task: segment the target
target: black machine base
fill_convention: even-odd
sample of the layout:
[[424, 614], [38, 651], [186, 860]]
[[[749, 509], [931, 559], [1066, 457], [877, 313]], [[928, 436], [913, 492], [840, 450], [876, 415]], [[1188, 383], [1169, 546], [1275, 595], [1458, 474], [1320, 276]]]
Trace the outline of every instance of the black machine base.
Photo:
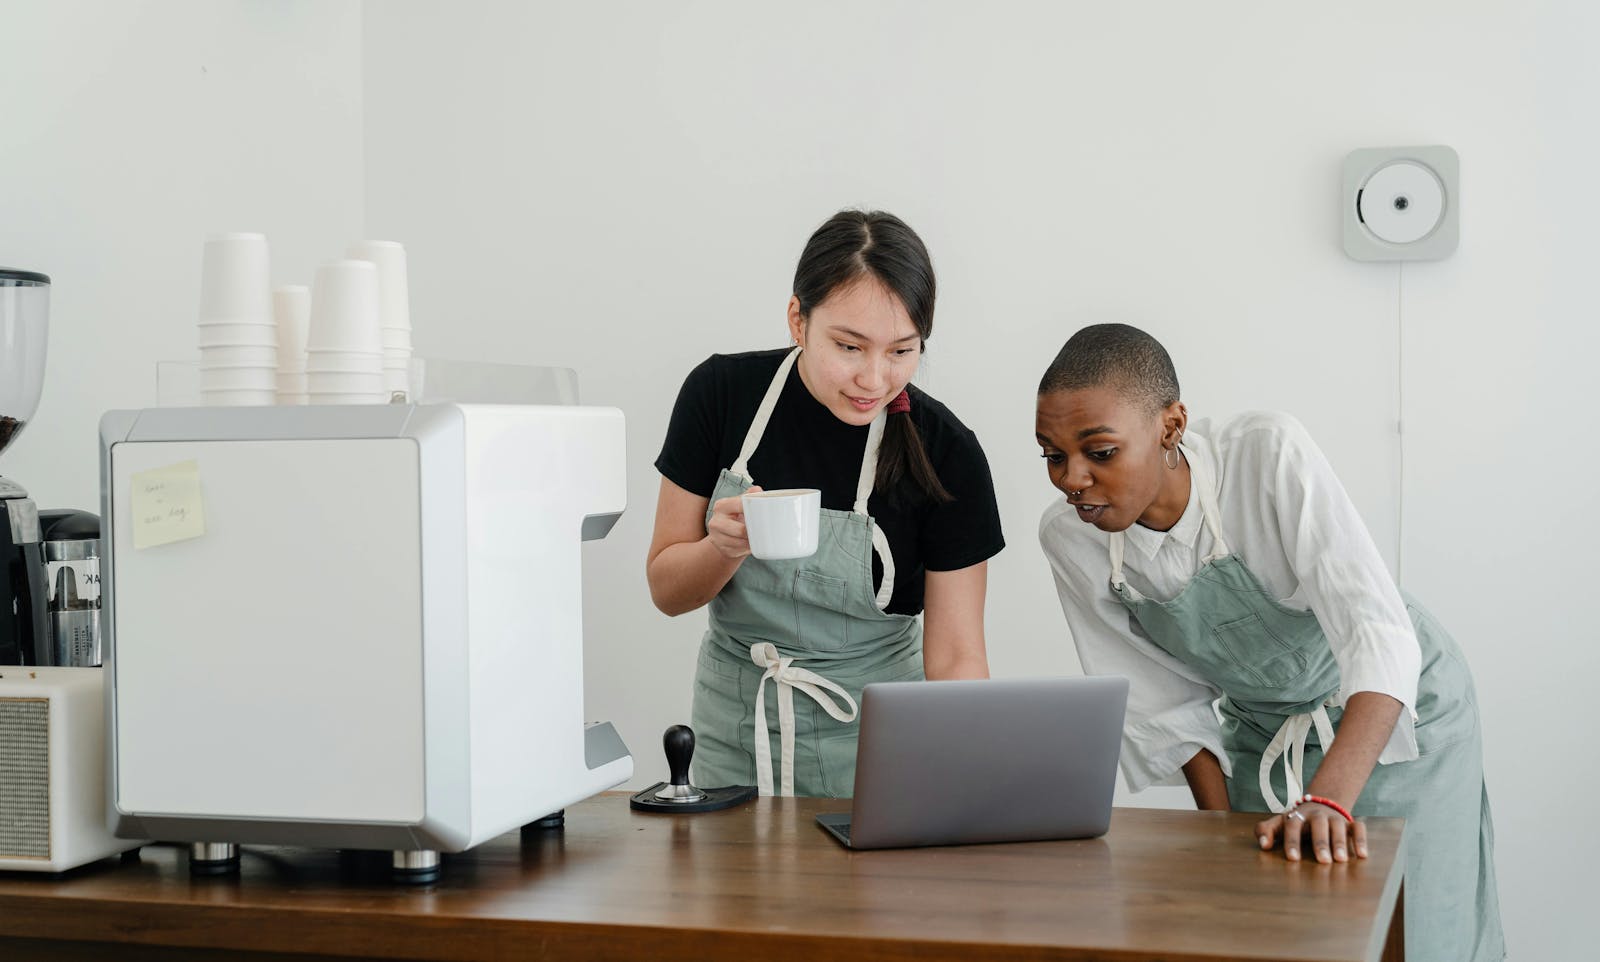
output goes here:
[[655, 794], [666, 786], [667, 782], [658, 782], [630, 796], [630, 808], [637, 811], [657, 813], [699, 813], [715, 811], [736, 806], [756, 798], [758, 793], [757, 786], [729, 786], [717, 788], [699, 788], [706, 797], [696, 802], [676, 802], [657, 799]]
[[524, 835], [564, 828], [564, 808], [531, 822], [527, 823], [521, 827], [521, 831]]
[[439, 881], [441, 874], [441, 866], [435, 865], [430, 868], [409, 869], [391, 868], [390, 873], [390, 879], [394, 884], [403, 885], [427, 885]]
[[229, 859], [206, 860], [190, 859], [189, 864], [189, 871], [191, 876], [200, 877], [213, 877], [239, 874], [241, 869], [240, 860], [237, 856]]

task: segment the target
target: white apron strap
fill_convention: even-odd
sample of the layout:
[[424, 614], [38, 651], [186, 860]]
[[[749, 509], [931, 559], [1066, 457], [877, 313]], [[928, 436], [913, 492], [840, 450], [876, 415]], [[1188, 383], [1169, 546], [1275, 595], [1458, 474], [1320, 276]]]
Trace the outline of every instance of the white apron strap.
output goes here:
[[1209, 467], [1194, 457], [1190, 451], [1180, 443], [1179, 450], [1189, 464], [1199, 496], [1203, 519], [1214, 540], [1213, 551], [1203, 560], [1208, 563], [1225, 556], [1230, 553], [1222, 532], [1218, 490]]
[[[763, 642], [751, 645], [751, 660], [765, 671], [758, 684], [753, 720], [755, 761], [759, 794], [766, 797], [774, 794], [769, 728], [764, 703], [765, 684], [769, 678], [777, 684], [781, 749], [779, 787], [783, 796], [794, 795], [794, 740], [795, 734], [793, 693], [796, 688], [821, 705], [835, 720], [846, 723], [854, 721], [857, 714], [857, 703], [843, 688], [811, 671], [793, 666], [793, 657], [780, 657], [775, 645]], [[848, 707], [848, 712], [834, 701], [829, 692], [838, 695]]]
[[[1310, 712], [1288, 717], [1263, 753], [1258, 769], [1259, 789], [1271, 812], [1282, 813], [1305, 793], [1304, 764], [1305, 744], [1310, 730], [1315, 725], [1324, 756], [1332, 745], [1335, 733], [1325, 705], [1320, 705]], [[1280, 803], [1271, 785], [1271, 766], [1282, 757], [1288, 799]]]
[[892, 556], [888, 542], [880, 527], [870, 519], [867, 506], [874, 487], [877, 470], [879, 450], [887, 419], [887, 412], [881, 412], [870, 425], [853, 508], [853, 512], [869, 518], [873, 549], [879, 555], [883, 570], [883, 577], [875, 599], [876, 606], [880, 611], [886, 609], [893, 594], [895, 578], [895, 571]]
[[[1209, 563], [1230, 554], [1229, 549], [1223, 536], [1220, 522], [1221, 514], [1217, 491], [1209, 469], [1192, 456], [1191, 452], [1180, 443], [1179, 448], [1188, 462], [1199, 498], [1202, 517], [1214, 540], [1213, 550], [1203, 559], [1203, 563]], [[1111, 584], [1118, 590], [1123, 589], [1126, 583], [1123, 572], [1125, 553], [1125, 534], [1118, 530], [1109, 534], [1108, 549], [1111, 571]]]
[[1113, 587], [1120, 590], [1125, 586], [1125, 579], [1123, 573], [1123, 565], [1125, 554], [1125, 534], [1121, 531], [1111, 532], [1109, 539], [1109, 556], [1111, 568], [1111, 583]]
[[796, 345], [784, 358], [760, 403], [746, 434], [737, 459], [730, 468], [731, 472], [744, 478], [747, 482], [754, 483], [748, 471], [749, 461], [759, 445], [789, 375], [802, 349]]

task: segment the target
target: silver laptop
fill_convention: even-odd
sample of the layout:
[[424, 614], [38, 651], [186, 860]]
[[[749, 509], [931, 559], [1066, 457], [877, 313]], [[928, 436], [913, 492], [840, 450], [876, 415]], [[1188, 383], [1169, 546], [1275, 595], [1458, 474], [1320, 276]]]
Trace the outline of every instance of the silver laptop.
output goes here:
[[817, 821], [850, 849], [864, 849], [1095, 837], [1105, 833], [1109, 824], [1129, 682], [1124, 677], [1104, 676], [1041, 680], [992, 680], [873, 683], [863, 689], [852, 811], [817, 815]]

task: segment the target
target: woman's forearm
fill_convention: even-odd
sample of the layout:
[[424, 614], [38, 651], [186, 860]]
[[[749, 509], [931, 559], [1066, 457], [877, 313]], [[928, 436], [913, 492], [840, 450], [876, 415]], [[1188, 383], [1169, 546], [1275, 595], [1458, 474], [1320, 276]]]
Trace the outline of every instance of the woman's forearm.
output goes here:
[[950, 571], [928, 571], [925, 576], [923, 657], [925, 677], [929, 680], [982, 679], [989, 677], [984, 630], [984, 613], [987, 579], [987, 561], [966, 568]]
[[715, 547], [708, 536], [699, 540], [670, 545], [659, 552], [647, 565], [647, 577], [653, 602], [663, 613], [674, 616], [696, 610], [709, 602], [729, 581], [742, 563], [743, 558], [730, 559]]
[[1404, 705], [1391, 696], [1375, 692], [1356, 692], [1348, 700], [1333, 744], [1327, 750], [1307, 790], [1311, 794], [1327, 797], [1350, 809], [1354, 806], [1397, 722]]

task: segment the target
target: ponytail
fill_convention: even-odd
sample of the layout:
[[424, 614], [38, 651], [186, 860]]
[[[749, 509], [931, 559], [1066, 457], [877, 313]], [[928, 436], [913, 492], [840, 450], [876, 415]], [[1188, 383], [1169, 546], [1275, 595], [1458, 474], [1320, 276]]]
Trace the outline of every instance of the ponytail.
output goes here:
[[880, 449], [874, 488], [886, 494], [893, 491], [900, 480], [907, 477], [918, 490], [935, 503], [948, 503], [955, 500], [939, 479], [914, 422], [908, 412], [888, 414]]

